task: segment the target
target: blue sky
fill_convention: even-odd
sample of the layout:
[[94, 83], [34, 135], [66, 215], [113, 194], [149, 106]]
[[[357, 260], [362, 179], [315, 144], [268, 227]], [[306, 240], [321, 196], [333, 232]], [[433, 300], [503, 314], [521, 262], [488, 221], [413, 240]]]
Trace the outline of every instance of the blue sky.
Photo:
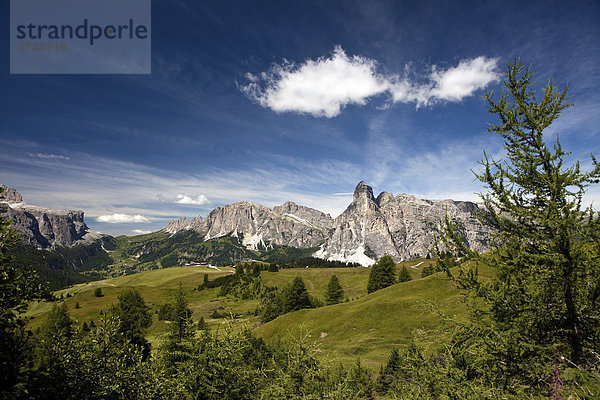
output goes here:
[[[215, 207], [245, 199], [271, 207], [289, 200], [337, 215], [350, 203], [353, 187], [362, 179], [374, 187], [374, 192], [411, 193], [423, 198], [473, 200], [482, 189], [471, 173], [484, 151], [501, 156], [501, 141], [485, 132], [486, 122], [495, 122], [482, 99], [483, 87], [498, 91], [506, 62], [517, 56], [532, 64], [540, 85], [552, 77], [561, 87], [568, 83], [575, 106], [553, 125], [548, 135], [559, 134], [564, 146], [576, 154], [600, 154], [600, 4], [596, 1], [322, 1], [152, 1], [152, 75], [9, 75], [9, 49], [2, 46], [0, 84], [0, 181], [19, 190], [28, 203], [49, 207], [84, 210], [89, 227], [108, 234], [130, 234], [161, 229], [169, 219], [206, 214]], [[8, 1], [1, 4], [3, 34], [9, 35]], [[587, 200], [600, 201], [600, 191], [593, 188]]]

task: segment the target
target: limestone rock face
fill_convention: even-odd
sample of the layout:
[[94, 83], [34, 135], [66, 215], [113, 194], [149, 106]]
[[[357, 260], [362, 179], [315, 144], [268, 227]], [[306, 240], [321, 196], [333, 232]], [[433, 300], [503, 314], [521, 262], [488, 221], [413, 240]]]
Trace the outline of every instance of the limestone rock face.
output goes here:
[[190, 220], [185, 217], [181, 217], [180, 219], [176, 220], [169, 221], [165, 227], [164, 230], [169, 233], [173, 234], [179, 231], [183, 230], [187, 230], [191, 229], [196, 231], [201, 232], [205, 231], [205, 222], [200, 215]]
[[0, 193], [0, 202], [15, 203], [22, 203], [23, 201], [21, 194], [11, 187], [0, 184], [0, 185], [4, 190], [4, 192]]
[[313, 247], [322, 243], [320, 250], [315, 253], [316, 257], [347, 262], [356, 262], [368, 267], [384, 255], [390, 255], [397, 261], [423, 256], [430, 252], [434, 243], [439, 239], [437, 232], [446, 215], [459, 225], [468, 247], [478, 251], [486, 251], [490, 238], [489, 231], [474, 216], [481, 211], [475, 203], [447, 200], [423, 200], [407, 194], [394, 195], [388, 192], [382, 192], [375, 199], [372, 187], [361, 181], [356, 187], [352, 201], [345, 211], [334, 220], [329, 215], [314, 209], [289, 202], [271, 209], [257, 204], [244, 201], [213, 209], [204, 221], [200, 216], [190, 220], [183, 218], [169, 222], [164, 230], [170, 233], [190, 229], [203, 233], [207, 239], [230, 234], [241, 239], [245, 246], [252, 249], [267, 249], [272, 245], [287, 245], [303, 248]]
[[2, 185], [5, 190], [0, 196], [0, 216], [12, 220], [11, 227], [20, 233], [25, 243], [30, 244], [42, 249], [50, 248], [56, 246], [70, 246], [80, 243], [89, 243], [101, 237], [99, 234], [90, 230], [85, 223], [83, 211], [63, 210], [52, 209], [34, 206], [24, 203], [21, 195], [12, 188]]
[[252, 249], [266, 249], [273, 245], [287, 245], [304, 248], [316, 246], [324, 240], [334, 220], [328, 215], [317, 210], [287, 202], [272, 209], [253, 203], [243, 201], [216, 208], [208, 214], [204, 221], [199, 216], [190, 221], [184, 218], [169, 222], [165, 228], [166, 232], [173, 233], [183, 229], [192, 229], [205, 234], [205, 240], [230, 234], [241, 239], [245, 246]]
[[402, 194], [395, 197], [390, 193], [382, 192], [375, 200], [371, 187], [360, 181], [355, 190], [352, 202], [342, 214], [335, 219], [334, 225], [325, 242], [314, 256], [331, 260], [358, 262], [363, 265], [368, 266], [384, 255], [388, 255], [398, 261], [424, 256], [429, 252], [438, 238], [437, 229], [443, 222], [447, 214], [453, 222], [458, 223], [469, 248], [479, 251], [487, 250], [490, 238], [488, 229], [479, 222], [475, 216], [480, 210], [476, 203], [448, 200], [437, 201], [418, 199], [412, 195]]

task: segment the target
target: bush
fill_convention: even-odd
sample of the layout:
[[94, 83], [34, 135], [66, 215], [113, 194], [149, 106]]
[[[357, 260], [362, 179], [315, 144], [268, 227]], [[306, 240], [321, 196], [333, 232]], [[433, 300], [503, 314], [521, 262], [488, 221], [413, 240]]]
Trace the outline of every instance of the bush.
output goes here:
[[400, 270], [398, 278], [399, 283], [400, 282], [406, 282], [411, 280], [412, 279], [410, 273], [405, 265]]
[[383, 256], [376, 264], [371, 267], [367, 288], [367, 292], [371, 293], [377, 290], [390, 286], [395, 283], [395, 263], [393, 259], [389, 256]]
[[436, 269], [433, 265], [429, 265], [425, 267], [424, 267], [421, 272], [421, 277], [424, 278], [433, 274], [436, 273]]

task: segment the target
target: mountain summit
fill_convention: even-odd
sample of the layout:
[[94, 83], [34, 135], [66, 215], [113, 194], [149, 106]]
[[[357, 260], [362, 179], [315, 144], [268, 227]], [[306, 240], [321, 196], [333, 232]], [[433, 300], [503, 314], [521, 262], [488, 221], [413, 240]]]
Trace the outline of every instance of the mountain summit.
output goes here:
[[248, 249], [267, 249], [274, 245], [286, 245], [303, 248], [321, 246], [314, 256], [324, 259], [359, 263], [367, 267], [384, 255], [390, 255], [397, 261], [425, 256], [439, 238], [438, 229], [447, 215], [460, 226], [468, 247], [480, 251], [486, 251], [489, 241], [489, 232], [474, 216], [481, 211], [475, 203], [449, 200], [423, 200], [408, 194], [400, 194], [396, 197], [390, 192], [381, 192], [375, 199], [372, 187], [361, 181], [355, 188], [352, 201], [343, 213], [334, 220], [329, 215], [314, 209], [289, 202], [271, 209], [257, 204], [244, 201], [216, 208], [204, 219], [199, 216], [191, 220], [183, 218], [169, 222], [164, 230], [169, 233], [190, 229], [202, 233], [208, 239], [230, 234], [239, 238]]
[[334, 220], [333, 228], [315, 256], [324, 259], [359, 263], [366, 266], [372, 265], [376, 260], [385, 255], [389, 255], [398, 261], [425, 256], [439, 238], [438, 229], [447, 214], [459, 226], [466, 239], [466, 245], [474, 250], [485, 251], [489, 243], [489, 231], [474, 217], [480, 210], [476, 203], [448, 200], [423, 200], [407, 194], [400, 194], [395, 197], [390, 192], [382, 192], [375, 199], [372, 187], [361, 181], [356, 187], [352, 202], [341, 215]]
[[12, 188], [4, 185], [0, 185], [5, 191], [0, 196], [0, 215], [12, 221], [11, 227], [19, 232], [23, 238], [23, 242], [34, 246], [40, 249], [45, 249], [57, 246], [70, 246], [81, 243], [89, 243], [100, 238], [99, 234], [89, 229], [85, 223], [83, 211], [50, 209], [31, 205], [24, 203], [21, 194]]
[[211, 211], [204, 220], [199, 216], [191, 220], [183, 218], [169, 222], [164, 230], [169, 233], [175, 233], [181, 230], [190, 229], [205, 234], [205, 240], [230, 234], [240, 238], [245, 246], [251, 249], [265, 249], [275, 245], [286, 245], [303, 248], [313, 247], [322, 243], [333, 223], [331, 216], [314, 209], [288, 202], [270, 209], [261, 205], [245, 201], [241, 201], [222, 207], [218, 207]]

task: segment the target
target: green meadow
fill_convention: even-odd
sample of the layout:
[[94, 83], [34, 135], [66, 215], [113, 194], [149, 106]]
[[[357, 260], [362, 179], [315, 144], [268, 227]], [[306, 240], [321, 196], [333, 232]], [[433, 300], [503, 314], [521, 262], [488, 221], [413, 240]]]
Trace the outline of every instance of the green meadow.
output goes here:
[[[217, 269], [200, 266], [164, 268], [78, 285], [55, 292], [56, 296], [64, 299], [72, 318], [82, 324], [98, 319], [102, 310], [107, 310], [124, 290], [132, 287], [138, 290], [153, 313], [153, 323], [146, 336], [156, 349], [167, 335], [169, 321], [158, 321], [157, 312], [161, 305], [171, 301], [175, 290], [181, 285], [187, 294], [194, 321], [203, 317], [213, 330], [219, 330], [227, 326], [237, 329], [247, 326], [267, 342], [290, 341], [301, 337], [314, 345], [322, 359], [351, 365], [359, 358], [364, 365], [375, 368], [386, 362], [392, 347], [405, 347], [420, 332], [436, 329], [442, 319], [434, 308], [450, 316], [462, 316], [465, 312], [462, 296], [442, 272], [421, 279], [421, 270], [436, 260], [418, 259], [399, 263], [396, 269], [406, 265], [413, 280], [395, 285], [368, 295], [366, 289], [370, 268], [309, 268], [281, 269], [277, 272], [261, 271], [261, 279], [265, 286], [282, 287], [288, 284], [298, 275], [302, 278], [310, 295], [323, 300], [327, 284], [333, 275], [337, 276], [348, 300], [336, 305], [301, 310], [283, 315], [264, 325], [254, 313], [260, 299], [241, 299], [230, 296], [218, 296], [219, 288], [197, 290], [206, 275], [211, 280], [223, 275], [236, 273], [232, 267], [222, 267]], [[30, 327], [35, 330], [45, 319], [54, 304], [44, 302], [32, 304], [27, 312]], [[102, 290], [101, 298], [94, 295], [97, 288]]]

